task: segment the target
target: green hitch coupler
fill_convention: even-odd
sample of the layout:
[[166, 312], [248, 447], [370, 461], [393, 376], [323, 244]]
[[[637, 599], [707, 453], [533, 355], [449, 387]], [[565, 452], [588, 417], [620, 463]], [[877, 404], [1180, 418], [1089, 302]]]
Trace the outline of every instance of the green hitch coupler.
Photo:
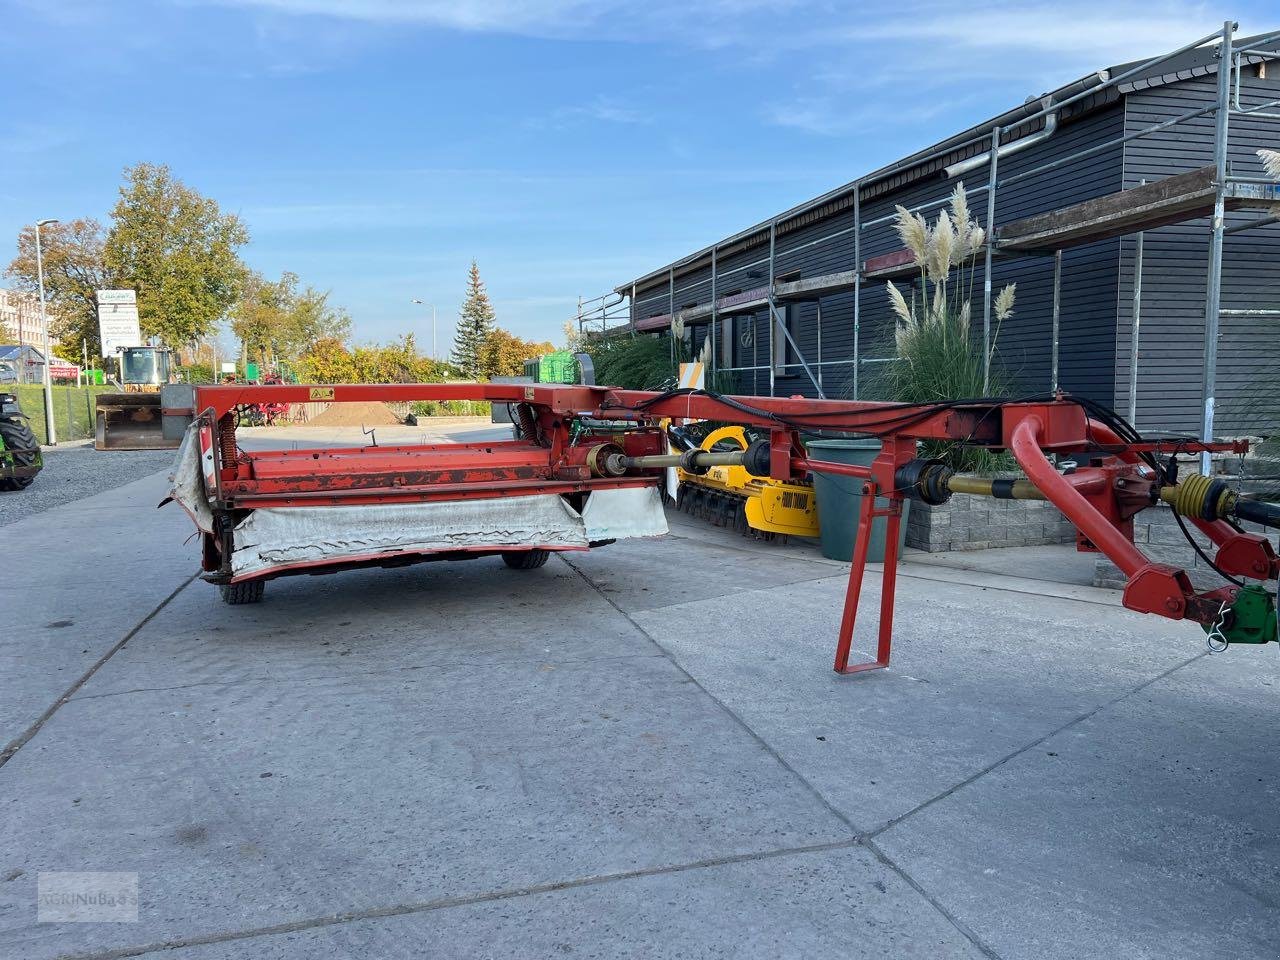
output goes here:
[[1208, 635], [1211, 649], [1220, 650], [1233, 643], [1262, 644], [1277, 641], [1277, 615], [1274, 597], [1260, 586], [1252, 584], [1241, 587], [1231, 602], [1224, 605], [1215, 623], [1202, 625]]

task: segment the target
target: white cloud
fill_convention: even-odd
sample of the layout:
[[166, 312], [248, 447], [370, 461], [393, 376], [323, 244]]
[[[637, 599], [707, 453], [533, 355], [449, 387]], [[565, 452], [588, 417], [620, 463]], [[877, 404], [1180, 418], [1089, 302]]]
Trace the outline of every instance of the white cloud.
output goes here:
[[848, 39], [929, 42], [926, 54], [947, 56], [948, 49], [990, 53], [1047, 54], [1058, 60], [1083, 57], [1100, 66], [1175, 49], [1221, 24], [1199, 4], [1147, 5], [1140, 11], [1127, 4], [1053, 4], [991, 4], [983, 8], [966, 10], [962, 15], [946, 14], [923, 17], [907, 16], [875, 23], [846, 33]]
[[228, 5], [257, 8], [277, 13], [384, 24], [416, 24], [472, 32], [491, 32], [541, 36], [555, 36], [573, 34], [612, 15], [625, 12], [626, 4], [621, 0], [213, 0]]
[[386, 25], [413, 24], [464, 31], [592, 41], [647, 41], [656, 40], [701, 48], [715, 48], [754, 42], [760, 22], [811, 5], [801, 0], [650, 0], [644, 4], [628, 0], [385, 0], [174, 0], [185, 3], [201, 3], [250, 8], [277, 14], [327, 18]]
[[790, 102], [770, 106], [764, 110], [764, 119], [771, 124], [825, 136], [843, 136], [873, 132], [890, 124], [903, 125], [926, 124], [948, 114], [954, 114], [969, 104], [973, 98], [963, 96], [952, 99], [934, 99], [908, 106], [893, 101], [867, 102], [844, 96], [831, 95], [818, 97], [802, 97]]
[[598, 94], [593, 100], [585, 104], [559, 107], [542, 117], [534, 117], [526, 121], [526, 125], [535, 129], [563, 129], [582, 123], [641, 124], [651, 122], [651, 117], [636, 109], [627, 106], [615, 99]]
[[975, 116], [964, 107], [983, 101], [1007, 107], [1105, 67], [1154, 56], [1180, 47], [1221, 25], [1221, 16], [1195, 1], [1137, 5], [1130, 0], [1104, 3], [990, 2], [957, 13], [951, 5], [907, 0], [875, 16], [851, 18], [783, 40], [805, 51], [812, 65], [791, 96], [768, 105], [761, 112], [767, 123], [821, 135], [843, 135], [872, 131], [880, 124], [926, 123], [955, 112], [957, 128], [986, 117], [980, 109]]

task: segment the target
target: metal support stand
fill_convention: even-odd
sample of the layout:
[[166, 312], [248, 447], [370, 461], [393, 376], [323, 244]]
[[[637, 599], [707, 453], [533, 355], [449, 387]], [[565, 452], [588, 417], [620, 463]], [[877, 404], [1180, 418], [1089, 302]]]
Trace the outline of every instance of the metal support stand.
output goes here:
[[[718, 341], [717, 316], [717, 248], [713, 245], [711, 253], [711, 285], [710, 348], [708, 360], [708, 366], [711, 376], [717, 371], [719, 363], [719, 354], [720, 346]], [[712, 379], [708, 376], [706, 383], [707, 388], [712, 388]]]
[[674, 365], [676, 358], [675, 335], [676, 331], [675, 326], [676, 319], [674, 295], [675, 291], [674, 284], [674, 265], [669, 270], [669, 318], [670, 358]]
[[[1201, 440], [1207, 442], [1212, 440], [1216, 386], [1217, 344], [1220, 324], [1221, 279], [1225, 210], [1224, 194], [1226, 186], [1227, 168], [1228, 126], [1230, 111], [1230, 80], [1233, 53], [1232, 40], [1235, 22], [1226, 21], [1223, 27], [1219, 50], [1219, 59], [1215, 137], [1215, 198], [1212, 216], [1205, 312], [1205, 323], [1202, 377], [1203, 402]], [[1201, 453], [1201, 473], [1208, 476], [1212, 469], [1212, 458], [1208, 451]]]
[[822, 326], [823, 322], [821, 297], [816, 302], [816, 325], [817, 347], [817, 388], [819, 397], [825, 397], [823, 386], [823, 362], [822, 339]]
[[1136, 425], [1137, 419], [1137, 405], [1140, 335], [1144, 233], [1140, 232], [1136, 235], [1132, 304], [1132, 315], [1130, 343], [1129, 393], [1128, 418], [1130, 423]]
[[776, 221], [771, 221], [769, 236], [768, 289], [767, 299], [769, 318], [768, 354], [769, 358], [769, 397], [775, 396], [775, 385], [777, 364], [775, 338], [775, 326], [777, 322], [774, 298], [775, 268], [776, 236]]
[[[837, 673], [854, 674], [888, 667], [891, 654], [893, 610], [896, 585], [897, 552], [903, 502], [895, 497], [890, 499], [887, 508], [876, 508], [876, 487], [872, 481], [864, 481], [859, 521], [838, 639], [834, 668]], [[873, 524], [876, 517], [886, 517], [886, 543], [883, 564], [880, 618], [875, 661], [848, 665]]]
[[861, 257], [861, 231], [860, 200], [861, 186], [859, 181], [854, 186], [853, 214], [854, 218], [854, 279], [853, 302], [853, 346], [852, 399], [859, 400], [860, 372], [860, 315], [861, 283], [863, 268]]
[[1057, 249], [1054, 255], [1054, 267], [1052, 312], [1051, 375], [1051, 392], [1056, 392], [1059, 387], [1059, 360], [1061, 284], [1063, 256], [1063, 250]]
[[995, 241], [995, 222], [998, 157], [1002, 128], [998, 125], [992, 129], [989, 159], [989, 175], [987, 201], [986, 241], [984, 267], [983, 350], [983, 395], [989, 391], [991, 347], [990, 338], [992, 299], [992, 254]]

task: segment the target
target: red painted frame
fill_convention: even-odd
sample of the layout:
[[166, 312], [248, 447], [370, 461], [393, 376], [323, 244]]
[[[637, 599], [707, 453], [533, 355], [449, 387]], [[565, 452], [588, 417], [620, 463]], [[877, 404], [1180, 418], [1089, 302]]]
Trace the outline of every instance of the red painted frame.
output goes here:
[[[552, 493], [567, 495], [601, 488], [658, 485], [659, 470], [612, 478], [593, 476], [585, 457], [593, 439], [621, 443], [629, 454], [658, 452], [662, 444], [656, 423], [667, 418], [727, 421], [771, 431], [770, 474], [784, 480], [824, 471], [862, 479], [864, 494], [835, 658], [836, 672], [853, 673], [887, 667], [891, 653], [898, 536], [905, 492], [896, 488], [898, 470], [916, 457], [917, 440], [955, 440], [1010, 451], [1036, 487], [1078, 527], [1080, 548], [1105, 553], [1129, 578], [1123, 601], [1131, 610], [1212, 623], [1230, 591], [1195, 592], [1185, 571], [1149, 561], [1132, 542], [1132, 516], [1151, 503], [1155, 479], [1137, 454], [1173, 449], [1158, 443], [1127, 443], [1063, 395], [1052, 401], [961, 404], [912, 419], [901, 404], [743, 396], [726, 399], [702, 393], [664, 394], [590, 386], [452, 383], [373, 385], [228, 385], [196, 388], [195, 406], [209, 435], [202, 440], [218, 453], [214, 481], [216, 506], [225, 511], [297, 505], [417, 502]], [[244, 453], [235, 446], [235, 411], [239, 405], [273, 403], [442, 400], [465, 399], [528, 405], [540, 442], [523, 440], [447, 445], [416, 445]], [[849, 665], [872, 521], [884, 516], [888, 531], [875, 661]], [[1274, 580], [1280, 565], [1266, 538], [1238, 532], [1222, 521], [1195, 521], [1218, 548], [1217, 561], [1228, 573]], [[800, 428], [876, 436], [882, 440], [882, 451], [869, 468], [810, 459], [800, 440]], [[598, 420], [633, 422], [629, 432], [572, 434], [573, 423]], [[1089, 454], [1089, 464], [1068, 475], [1060, 474], [1045, 454]], [[1246, 451], [1244, 442], [1205, 444], [1179, 441], [1178, 452]], [[889, 507], [876, 507], [876, 496], [889, 499]]]

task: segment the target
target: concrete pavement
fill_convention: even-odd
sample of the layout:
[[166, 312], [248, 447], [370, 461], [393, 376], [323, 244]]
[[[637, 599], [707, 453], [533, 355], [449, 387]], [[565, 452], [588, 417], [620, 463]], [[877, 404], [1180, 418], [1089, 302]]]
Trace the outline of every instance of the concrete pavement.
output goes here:
[[[153, 509], [164, 483], [155, 477], [0, 528], [0, 556], [23, 558], [1, 589], [16, 626], [0, 643], [0, 720], [10, 752], [0, 774], [0, 957], [549, 957], [1272, 957], [1280, 952], [1280, 889], [1274, 703], [1280, 672], [1275, 649], [1237, 648], [1209, 657], [1197, 627], [1129, 614], [1111, 591], [1035, 579], [1029, 553], [1002, 564], [993, 552], [977, 568], [911, 560], [901, 581], [894, 670], [845, 679], [829, 671], [846, 570], [805, 545], [762, 545], [673, 516], [673, 536], [556, 558], [539, 571], [510, 571], [495, 559], [272, 581], [264, 605], [229, 608], [200, 580], [184, 514]], [[36, 923], [36, 874], [56, 870], [137, 871], [141, 901], [137, 923]], [[1073, 557], [1047, 553], [1042, 568], [1069, 571]], [[862, 612], [870, 625], [879, 590], [869, 581]]]

